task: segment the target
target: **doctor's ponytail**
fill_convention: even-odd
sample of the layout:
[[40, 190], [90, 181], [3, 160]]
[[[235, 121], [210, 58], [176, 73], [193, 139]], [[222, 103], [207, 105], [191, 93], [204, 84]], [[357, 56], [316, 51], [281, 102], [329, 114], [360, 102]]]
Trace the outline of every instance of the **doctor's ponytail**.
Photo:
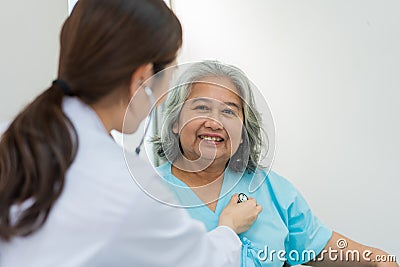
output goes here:
[[8, 240], [15, 235], [25, 236], [33, 232], [45, 222], [54, 203], [60, 195], [63, 189], [66, 171], [75, 157], [77, 149], [77, 138], [75, 130], [70, 121], [62, 111], [61, 107], [64, 91], [54, 82], [51, 87], [39, 96], [20, 113], [10, 125], [1, 138], [0, 145], [0, 235], [2, 239]]
[[63, 26], [60, 38], [60, 52], [58, 76], [60, 80], [56, 81], [21, 112], [12, 122], [1, 138], [0, 143], [0, 238], [7, 241], [16, 236], [26, 236], [38, 230], [46, 221], [54, 204], [63, 192], [67, 169], [71, 166], [78, 152], [78, 137], [72, 123], [62, 110], [62, 103], [65, 95], [76, 97], [88, 105], [94, 104], [115, 91], [120, 95], [129, 96], [129, 87], [132, 75], [138, 67], [152, 62], [154, 66], [164, 66], [173, 61], [182, 42], [182, 30], [178, 19], [162, 0], [79, 0]]

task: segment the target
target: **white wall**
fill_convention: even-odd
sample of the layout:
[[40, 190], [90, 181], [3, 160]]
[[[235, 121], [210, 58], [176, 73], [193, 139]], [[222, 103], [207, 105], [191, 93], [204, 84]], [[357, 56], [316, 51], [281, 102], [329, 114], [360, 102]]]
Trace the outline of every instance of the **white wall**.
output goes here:
[[174, 0], [174, 6], [184, 28], [184, 46], [181, 53], [180, 62], [208, 59], [217, 59], [241, 67], [264, 94], [272, 110], [276, 125], [277, 153], [273, 169], [290, 179], [303, 193], [316, 214], [328, 225], [334, 229], [360, 242], [383, 248], [400, 258], [399, 209], [400, 167], [400, 126], [399, 122], [400, 106], [400, 15], [400, 2], [395, 0], [344, 0], [328, 1], [310, 0], [306, 1], [258, 0]]
[[58, 57], [59, 47], [59, 34], [63, 20], [67, 17], [68, 12], [67, 5], [67, 1], [41, 0], [29, 1], [9, 1], [1, 0], [0, 17], [0, 31], [1, 35], [0, 50], [0, 121], [9, 120], [25, 105], [35, 96], [49, 86], [57, 74]]
[[79, 0], [68, 0], [68, 11], [69, 15], [71, 13], [73, 8], [77, 2]]

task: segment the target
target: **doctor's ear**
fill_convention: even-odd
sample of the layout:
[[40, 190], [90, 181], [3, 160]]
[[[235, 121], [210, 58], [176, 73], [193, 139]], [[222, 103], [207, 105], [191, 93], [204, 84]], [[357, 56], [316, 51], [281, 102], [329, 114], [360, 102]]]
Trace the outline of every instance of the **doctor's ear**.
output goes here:
[[153, 75], [153, 64], [151, 63], [147, 63], [138, 67], [133, 73], [131, 79], [129, 90], [130, 96], [132, 97], [136, 92], [143, 84], [143, 83]]

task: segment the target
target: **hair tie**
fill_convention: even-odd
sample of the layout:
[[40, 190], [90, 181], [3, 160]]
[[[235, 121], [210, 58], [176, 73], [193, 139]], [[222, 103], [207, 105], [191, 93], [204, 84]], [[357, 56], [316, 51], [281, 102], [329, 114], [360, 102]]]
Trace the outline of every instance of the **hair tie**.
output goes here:
[[63, 80], [59, 79], [57, 79], [52, 82], [53, 85], [56, 85], [61, 88], [64, 94], [64, 95], [71, 96], [75, 96], [75, 95], [72, 91], [68, 84]]

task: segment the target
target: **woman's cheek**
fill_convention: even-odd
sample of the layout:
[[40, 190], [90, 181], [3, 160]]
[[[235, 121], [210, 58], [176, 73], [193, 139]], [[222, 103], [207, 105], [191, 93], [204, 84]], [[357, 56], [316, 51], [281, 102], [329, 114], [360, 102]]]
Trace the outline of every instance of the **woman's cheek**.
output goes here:
[[227, 131], [229, 136], [231, 151], [232, 156], [237, 150], [240, 145], [241, 141], [242, 143], [241, 129], [239, 130], [238, 131], [236, 126], [235, 128], [229, 131], [229, 130]]

